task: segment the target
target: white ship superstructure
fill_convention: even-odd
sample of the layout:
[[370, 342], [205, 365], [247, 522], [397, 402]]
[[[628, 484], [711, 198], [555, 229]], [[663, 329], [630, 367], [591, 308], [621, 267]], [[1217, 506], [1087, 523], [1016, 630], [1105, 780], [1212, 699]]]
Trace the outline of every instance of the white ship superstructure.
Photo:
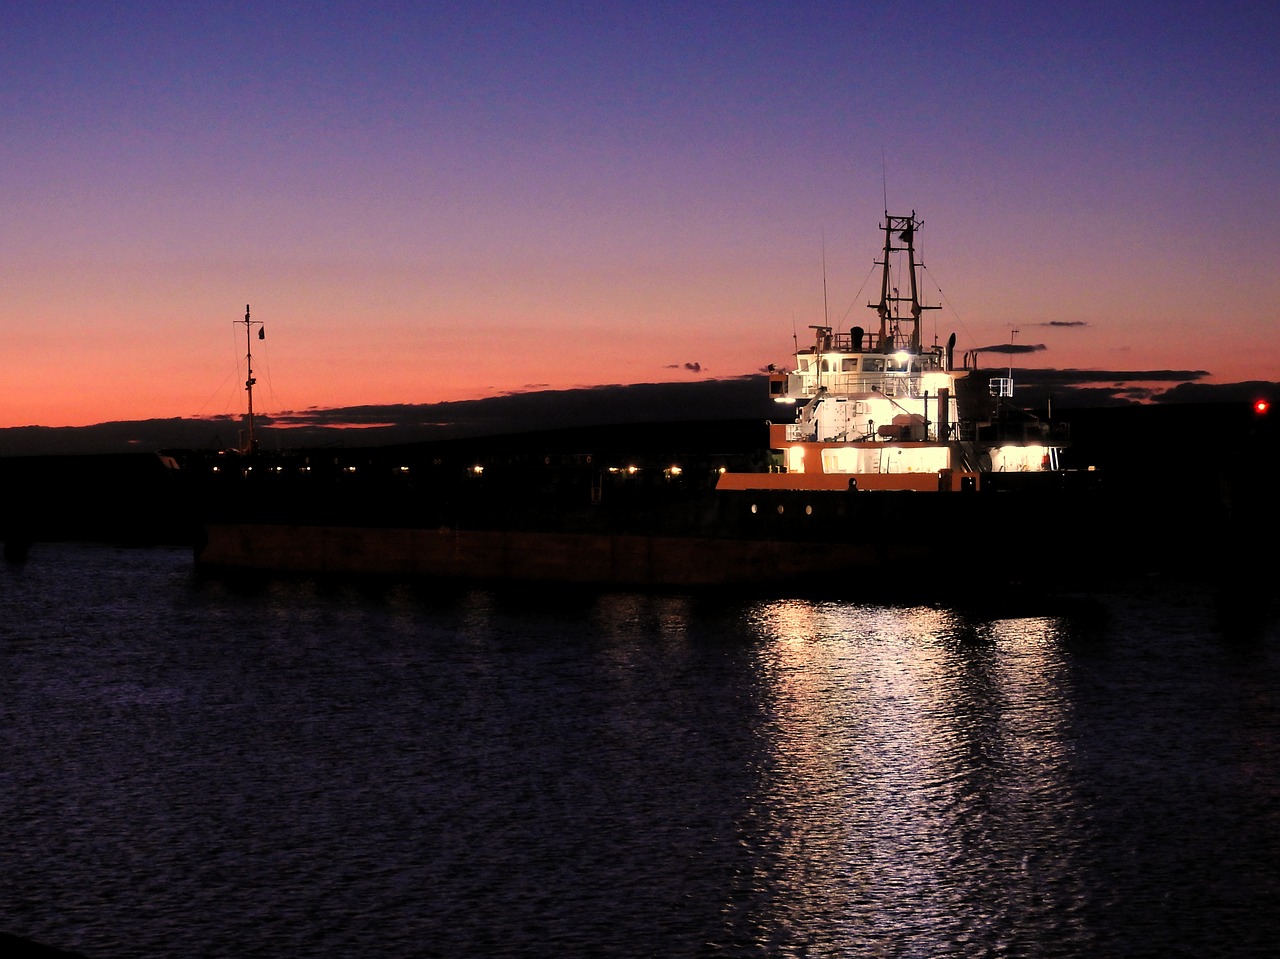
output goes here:
[[[867, 305], [877, 312], [878, 329], [854, 326], [846, 332], [815, 325], [812, 345], [796, 349], [792, 371], [770, 374], [770, 391], [778, 402], [799, 404], [794, 422], [772, 426], [771, 445], [781, 453], [781, 470], [766, 474], [734, 474], [723, 477], [721, 488], [823, 488], [949, 490], [980, 488], [984, 474], [1059, 470], [1061, 445], [1050, 441], [1048, 425], [1012, 407], [1013, 377], [976, 369], [976, 355], [967, 355], [956, 369], [954, 333], [945, 345], [922, 346], [921, 315], [932, 307], [921, 304], [918, 278], [922, 265], [917, 259], [914, 240], [921, 223], [914, 212], [908, 216], [885, 215], [880, 299]], [[892, 281], [895, 274], [909, 277], [909, 291], [902, 294]]]

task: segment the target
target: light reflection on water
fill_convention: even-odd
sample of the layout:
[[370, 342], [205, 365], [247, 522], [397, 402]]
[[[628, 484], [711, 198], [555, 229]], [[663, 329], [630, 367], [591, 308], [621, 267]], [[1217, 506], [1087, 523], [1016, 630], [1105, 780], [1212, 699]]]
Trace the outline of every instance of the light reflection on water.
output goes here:
[[944, 608], [613, 593], [558, 594], [281, 580], [242, 584], [193, 580], [184, 554], [66, 547], [40, 549], [27, 565], [0, 570], [0, 928], [79, 949], [90, 956], [582, 955], [1035, 956], [1212, 954], [1263, 955], [1280, 913], [1280, 719], [1276, 629], [1241, 640], [1217, 628], [1210, 603], [1184, 590], [1104, 597], [1082, 611], [1005, 618]]
[[[1011, 946], [1020, 926], [1050, 895], [1058, 911], [1052, 931], [1062, 955], [1087, 947], [1088, 930], [1072, 927], [1071, 898], [1084, 896], [1071, 849], [1089, 838], [1072, 819], [1068, 682], [1055, 619], [996, 620], [975, 627], [954, 612], [924, 607], [907, 609], [780, 601], [763, 604], [752, 612], [751, 623], [764, 641], [762, 673], [770, 679], [772, 772], [764, 796], [770, 832], [761, 843], [772, 851], [771, 897], [779, 918], [797, 939], [872, 951], [886, 946], [929, 954], [944, 943], [957, 949]], [[787, 935], [774, 928], [774, 942], [787, 941]]]

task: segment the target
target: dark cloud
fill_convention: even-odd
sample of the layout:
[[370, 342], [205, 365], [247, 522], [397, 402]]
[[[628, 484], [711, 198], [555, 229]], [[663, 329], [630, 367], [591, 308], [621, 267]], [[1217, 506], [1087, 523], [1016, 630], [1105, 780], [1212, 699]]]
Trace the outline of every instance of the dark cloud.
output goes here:
[[1182, 383], [1196, 381], [1212, 375], [1206, 370], [1151, 370], [1129, 371], [1065, 369], [1022, 369], [1015, 372], [1020, 379], [1055, 386], [1063, 386], [1079, 384], [1117, 384], [1147, 382]]
[[[265, 448], [344, 445], [363, 446], [585, 426], [652, 422], [673, 423], [743, 419], [790, 420], [793, 410], [770, 402], [765, 376], [753, 375], [729, 379], [708, 379], [681, 383], [609, 385], [567, 390], [512, 393], [482, 399], [430, 404], [392, 404], [277, 412], [257, 418], [256, 436]], [[1233, 384], [1203, 384], [1207, 371], [1175, 370], [1015, 370], [1015, 402], [1021, 407], [1043, 409], [1051, 401], [1054, 411], [1149, 404], [1251, 402], [1259, 397], [1280, 400], [1280, 384], [1259, 381]], [[64, 453], [108, 453], [169, 448], [231, 448], [241, 444], [243, 423], [239, 417], [222, 416], [197, 419], [182, 418], [106, 423], [83, 427], [25, 427], [0, 429], [0, 456]]]
[[981, 347], [969, 352], [979, 354], [990, 352], [1009, 355], [1028, 354], [1043, 351], [1048, 348], [1043, 344], [1010, 344], [1006, 343]]
[[1274, 403], [1280, 396], [1280, 383], [1264, 381], [1246, 381], [1241, 383], [1219, 385], [1184, 382], [1154, 397], [1154, 401], [1163, 404], [1219, 402], [1241, 402], [1251, 404], [1262, 398]]
[[[1169, 390], [1156, 388], [1162, 384], [1173, 384], [1177, 388], [1209, 376], [1206, 370], [1132, 370], [1020, 369], [1014, 368], [1016, 402], [1026, 407], [1045, 408], [1049, 403], [1080, 407], [1136, 404], [1163, 401]], [[1217, 393], [1225, 399], [1232, 396], [1226, 386], [1207, 387], [1205, 400]]]

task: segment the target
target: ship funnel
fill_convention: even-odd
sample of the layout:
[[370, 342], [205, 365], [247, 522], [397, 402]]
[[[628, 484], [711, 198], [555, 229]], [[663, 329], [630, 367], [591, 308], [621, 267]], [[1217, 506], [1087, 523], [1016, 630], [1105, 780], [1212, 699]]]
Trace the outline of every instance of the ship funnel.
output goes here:
[[863, 347], [862, 345], [865, 332], [863, 328], [859, 326], [852, 326], [850, 333], [852, 350], [856, 352], [862, 351]]

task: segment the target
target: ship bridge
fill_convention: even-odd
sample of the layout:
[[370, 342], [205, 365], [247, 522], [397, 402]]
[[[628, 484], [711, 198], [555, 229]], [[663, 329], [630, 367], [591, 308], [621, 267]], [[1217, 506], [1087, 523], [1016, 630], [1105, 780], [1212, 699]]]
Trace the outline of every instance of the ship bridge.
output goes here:
[[826, 342], [795, 354], [795, 370], [788, 374], [775, 374], [774, 395], [796, 398], [811, 398], [822, 393], [847, 396], [878, 393], [900, 397], [915, 397], [949, 387], [955, 375], [944, 370], [942, 349], [916, 353], [899, 350], [891, 352], [847, 350], [835, 338], [855, 343], [859, 335], [856, 331], [850, 334], [819, 334], [820, 339], [833, 341], [828, 349]]

